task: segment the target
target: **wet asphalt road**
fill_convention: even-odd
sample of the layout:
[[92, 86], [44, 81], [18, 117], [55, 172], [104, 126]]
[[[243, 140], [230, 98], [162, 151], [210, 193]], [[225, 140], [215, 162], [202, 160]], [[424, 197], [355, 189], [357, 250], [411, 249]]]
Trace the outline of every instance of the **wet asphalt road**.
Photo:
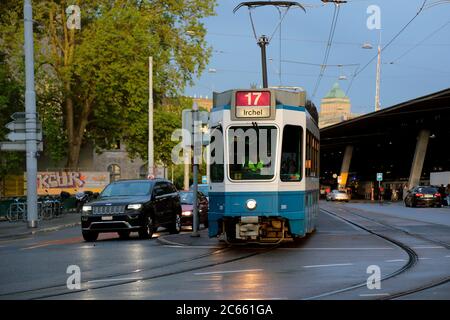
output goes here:
[[[382, 277], [389, 275], [403, 267], [408, 261], [409, 255], [398, 246], [325, 212], [320, 213], [318, 231], [297, 243], [288, 243], [275, 247], [227, 247], [219, 241], [213, 246], [193, 247], [181, 247], [164, 245], [157, 241], [156, 236], [166, 236], [167, 232], [161, 232], [149, 240], [119, 240], [116, 234], [102, 234], [96, 243], [83, 242], [79, 228], [71, 228], [47, 234], [42, 234], [24, 239], [0, 242], [0, 299], [193, 299], [197, 300], [214, 299], [368, 299], [381, 298], [450, 276], [450, 252], [447, 248], [435, 242], [413, 237], [405, 233], [363, 218], [366, 214], [385, 223], [435, 237], [447, 242], [448, 226], [383, 215], [373, 216], [362, 210], [343, 205], [322, 203], [322, 206], [347, 219], [352, 219], [370, 229], [377, 230], [412, 247], [419, 257], [413, 268], [393, 278], [381, 282], [381, 289], [370, 290], [365, 286], [342, 292], [339, 290], [361, 284], [365, 284], [369, 275], [366, 268], [374, 265], [380, 267]], [[405, 299], [450, 299], [448, 283], [400, 298]], [[69, 290], [65, 284], [69, 275], [65, 272], [70, 265], [77, 265], [81, 271], [81, 290]]]

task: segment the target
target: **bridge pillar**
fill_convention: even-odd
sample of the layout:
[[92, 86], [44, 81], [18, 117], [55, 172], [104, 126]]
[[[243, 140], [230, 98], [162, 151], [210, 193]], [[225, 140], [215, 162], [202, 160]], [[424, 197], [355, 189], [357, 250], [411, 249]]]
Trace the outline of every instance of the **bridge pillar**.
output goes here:
[[340, 178], [339, 189], [345, 189], [347, 182], [350, 166], [353, 150], [353, 146], [351, 145], [347, 145], [345, 150], [340, 173]]
[[424, 129], [419, 132], [417, 139], [416, 147], [413, 160], [409, 178], [408, 185], [408, 190], [419, 184], [425, 158], [428, 144], [429, 140], [430, 132], [429, 130]]

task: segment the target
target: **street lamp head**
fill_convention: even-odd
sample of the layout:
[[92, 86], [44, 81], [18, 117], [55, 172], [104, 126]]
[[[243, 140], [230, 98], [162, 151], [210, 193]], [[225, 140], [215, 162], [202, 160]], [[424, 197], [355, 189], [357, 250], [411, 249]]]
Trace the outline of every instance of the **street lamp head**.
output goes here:
[[373, 47], [369, 42], [368, 44], [367, 42], [363, 44], [362, 47], [364, 49], [373, 49]]

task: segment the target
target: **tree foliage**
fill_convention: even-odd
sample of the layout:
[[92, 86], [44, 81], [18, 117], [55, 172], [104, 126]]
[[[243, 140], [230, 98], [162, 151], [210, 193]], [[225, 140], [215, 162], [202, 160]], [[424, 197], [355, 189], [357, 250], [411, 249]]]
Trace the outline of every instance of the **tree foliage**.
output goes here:
[[[0, 55], [0, 141], [6, 141], [5, 135], [10, 131], [5, 128], [5, 124], [11, 121], [11, 114], [15, 112], [22, 111], [23, 101], [23, 92], [21, 83], [19, 83], [12, 78], [11, 73], [3, 59], [3, 55]], [[19, 172], [23, 167], [23, 156], [18, 152], [8, 152], [0, 151], [0, 182], [5, 175]]]
[[[92, 141], [99, 150], [107, 147], [119, 139], [126, 144], [131, 156], [139, 156], [145, 159], [147, 154], [148, 66], [148, 57], [152, 55], [154, 63], [153, 81], [155, 108], [161, 107], [165, 98], [178, 96], [187, 84], [191, 84], [193, 77], [201, 73], [207, 64], [211, 52], [205, 41], [205, 29], [201, 19], [214, 14], [216, 0], [76, 0], [81, 10], [81, 30], [68, 29], [66, 8], [73, 2], [61, 0], [44, 0], [34, 3], [33, 12], [35, 22], [36, 88], [38, 104], [46, 122], [44, 126], [44, 136], [52, 142], [50, 151], [54, 158], [63, 157], [67, 151], [68, 167], [76, 167], [82, 142]], [[8, 62], [13, 66], [18, 78], [23, 77], [23, 68], [19, 66], [23, 60], [22, 46], [23, 42], [22, 7], [11, 5], [2, 9], [0, 49], [8, 54]], [[164, 130], [154, 136], [167, 136], [166, 127], [174, 127], [175, 117], [160, 109], [155, 115], [155, 130]], [[161, 126], [156, 121], [162, 121], [165, 125]], [[164, 162], [168, 159], [158, 159]]]

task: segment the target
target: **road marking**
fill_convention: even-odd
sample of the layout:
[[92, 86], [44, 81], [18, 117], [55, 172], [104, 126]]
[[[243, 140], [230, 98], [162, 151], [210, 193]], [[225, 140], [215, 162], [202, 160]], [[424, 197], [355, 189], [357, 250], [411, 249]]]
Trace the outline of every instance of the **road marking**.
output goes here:
[[385, 262], [404, 262], [407, 260], [403, 259], [396, 259], [392, 260], [385, 260]]
[[310, 248], [279, 248], [276, 250], [393, 250], [397, 248], [389, 247], [358, 247], [346, 248], [326, 247], [314, 247]]
[[178, 245], [163, 245], [163, 247], [172, 248], [195, 249], [221, 249], [226, 247], [224, 245], [223, 247], [217, 246], [196, 246]]
[[344, 266], [349, 266], [354, 264], [352, 263], [344, 263], [340, 264], [333, 264], [319, 265], [315, 265], [303, 266], [303, 268], [310, 268], [327, 267]]
[[419, 258], [419, 260], [430, 260], [433, 258], [421, 257], [423, 258]]
[[361, 294], [358, 296], [363, 297], [381, 296], [388, 296], [391, 294], [387, 293], [375, 293], [373, 294]]
[[241, 270], [237, 270], [221, 271], [203, 272], [198, 273], [194, 273], [194, 275], [202, 275], [219, 274], [237, 273], [248, 272], [260, 272], [264, 270], [262, 269], [245, 269]]
[[448, 256], [445, 256], [445, 258], [450, 258], [450, 255], [446, 255]]
[[54, 245], [58, 245], [73, 244], [78, 243], [82, 241], [82, 237], [70, 237], [72, 238], [59, 239], [55, 240], [51, 240], [39, 242], [36, 245], [23, 248], [20, 250], [28, 250], [43, 247]]
[[410, 247], [413, 249], [442, 249], [446, 247], [441, 246], [417, 246], [415, 247]]
[[142, 280], [142, 278], [113, 278], [109, 279], [104, 279], [92, 280], [88, 281], [88, 283], [105, 282], [122, 281], [133, 281]]

